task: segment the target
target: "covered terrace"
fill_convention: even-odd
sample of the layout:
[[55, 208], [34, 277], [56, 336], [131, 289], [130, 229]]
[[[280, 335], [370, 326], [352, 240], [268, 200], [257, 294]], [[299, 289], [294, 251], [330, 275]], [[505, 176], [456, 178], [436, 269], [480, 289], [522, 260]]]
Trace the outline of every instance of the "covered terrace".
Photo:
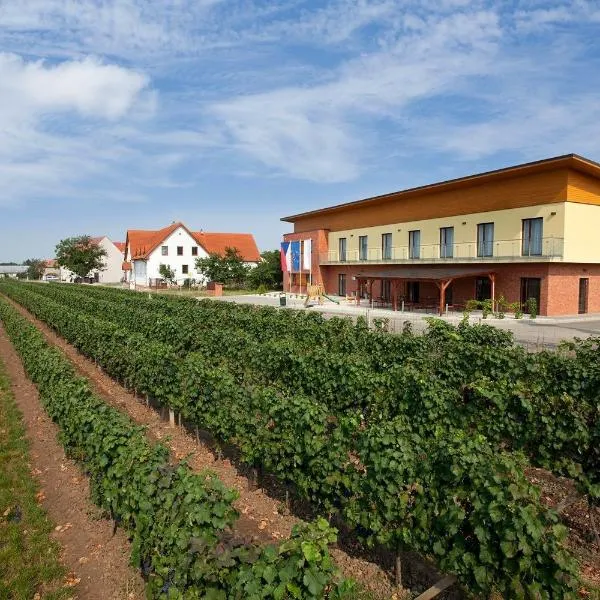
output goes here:
[[[488, 277], [490, 281], [492, 304], [495, 300], [495, 272], [480, 265], [466, 265], [446, 267], [431, 266], [425, 267], [402, 267], [391, 269], [359, 273], [354, 276], [358, 290], [364, 289], [367, 294], [369, 301], [373, 301], [373, 287], [376, 282], [390, 281], [391, 287], [391, 303], [394, 311], [398, 311], [399, 292], [402, 282], [425, 282], [432, 283], [439, 289], [439, 313], [444, 314], [446, 303], [446, 291], [454, 280], [473, 277]], [[360, 292], [356, 293], [356, 303], [360, 305]]]

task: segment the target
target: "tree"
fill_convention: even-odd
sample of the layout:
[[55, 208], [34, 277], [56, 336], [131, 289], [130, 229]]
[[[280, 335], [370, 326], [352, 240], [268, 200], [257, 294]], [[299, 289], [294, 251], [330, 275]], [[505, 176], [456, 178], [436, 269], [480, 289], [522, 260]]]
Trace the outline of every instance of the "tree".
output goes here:
[[37, 280], [41, 279], [44, 273], [46, 266], [46, 261], [42, 259], [37, 259], [33, 258], [25, 261], [24, 264], [28, 266], [27, 273], [27, 279]]
[[280, 289], [283, 284], [283, 273], [281, 267], [280, 250], [272, 250], [270, 251], [264, 251], [261, 255], [262, 261], [254, 268], [250, 269], [248, 276], [248, 280], [252, 287], [257, 288], [262, 285], [270, 289]]
[[196, 269], [198, 273], [208, 280], [218, 282], [225, 284], [233, 284], [241, 286], [245, 283], [248, 276], [249, 267], [245, 264], [243, 259], [236, 248], [227, 247], [223, 256], [216, 253], [211, 254], [205, 258], [198, 258], [196, 261]]
[[164, 264], [159, 264], [159, 275], [169, 283], [173, 283], [175, 278], [175, 271], [168, 265]]
[[80, 277], [85, 277], [95, 270], [100, 271], [105, 269], [103, 258], [106, 256], [106, 251], [96, 243], [87, 235], [82, 235], [61, 240], [56, 247], [56, 259], [58, 264], [66, 268]]

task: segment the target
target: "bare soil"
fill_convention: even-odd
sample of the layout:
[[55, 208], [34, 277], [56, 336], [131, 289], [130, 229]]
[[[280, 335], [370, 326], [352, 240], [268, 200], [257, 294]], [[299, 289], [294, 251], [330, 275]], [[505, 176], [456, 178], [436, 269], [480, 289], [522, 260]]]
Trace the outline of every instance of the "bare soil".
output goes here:
[[87, 478], [83, 476], [76, 463], [65, 456], [64, 450], [58, 441], [58, 428], [47, 415], [42, 407], [36, 387], [27, 379], [21, 361], [0, 324], [0, 353], [11, 382], [12, 391], [23, 418], [30, 444], [31, 473], [38, 480], [40, 487], [38, 501], [57, 525], [52, 535], [62, 546], [61, 560], [69, 572], [66, 583], [74, 587], [75, 597], [84, 600], [135, 600], [144, 597], [142, 580], [136, 570], [129, 566], [130, 545], [125, 533], [119, 529], [113, 537], [112, 523], [102, 517], [101, 511], [89, 500], [90, 491]]
[[569, 533], [567, 540], [567, 545], [580, 562], [582, 576], [588, 581], [596, 586], [600, 586], [600, 510], [596, 507], [590, 507], [584, 497], [577, 493], [574, 482], [568, 478], [558, 477], [544, 469], [536, 468], [529, 468], [526, 473], [529, 480], [540, 488], [542, 500], [546, 505], [559, 510], [563, 524], [568, 527]]

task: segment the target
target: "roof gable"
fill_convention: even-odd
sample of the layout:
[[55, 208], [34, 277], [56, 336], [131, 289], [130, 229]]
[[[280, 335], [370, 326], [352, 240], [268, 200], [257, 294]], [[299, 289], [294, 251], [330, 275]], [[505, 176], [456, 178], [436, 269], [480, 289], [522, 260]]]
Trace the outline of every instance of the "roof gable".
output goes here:
[[159, 230], [128, 230], [125, 245], [126, 253], [129, 249], [129, 259], [134, 260], [138, 259], [147, 260], [151, 253], [164, 241], [180, 227], [209, 254], [215, 254], [224, 255], [226, 247], [235, 247], [245, 262], [260, 262], [261, 256], [253, 235], [248, 233], [231, 233], [191, 232], [182, 222], [177, 222]]

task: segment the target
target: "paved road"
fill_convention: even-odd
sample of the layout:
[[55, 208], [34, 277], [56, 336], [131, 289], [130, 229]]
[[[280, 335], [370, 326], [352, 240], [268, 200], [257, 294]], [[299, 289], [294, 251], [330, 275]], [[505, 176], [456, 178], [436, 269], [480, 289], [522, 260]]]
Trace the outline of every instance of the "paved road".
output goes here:
[[[519, 321], [509, 316], [504, 319], [489, 318], [483, 321], [480, 313], [472, 313], [470, 319], [471, 323], [483, 322], [505, 330], [512, 331], [517, 341], [531, 348], [554, 347], [563, 340], [570, 340], [577, 337], [584, 338], [591, 336], [600, 336], [600, 315], [557, 318], [539, 317], [533, 320], [526, 317]], [[427, 326], [426, 318], [438, 315], [409, 312], [395, 312], [384, 309], [372, 309], [365, 305], [358, 307], [343, 302], [339, 305], [326, 301], [322, 306], [316, 305], [305, 310], [322, 312], [326, 316], [349, 316], [354, 318], [360, 315], [364, 316], [371, 322], [373, 318], [387, 318], [390, 322], [390, 330], [401, 331], [407, 321], [411, 323], [413, 331], [422, 332]], [[222, 300], [245, 304], [279, 306], [279, 297], [244, 295], [223, 297]], [[287, 297], [287, 308], [304, 309], [303, 300], [295, 298]], [[457, 325], [462, 319], [462, 313], [454, 313], [442, 318]]]

